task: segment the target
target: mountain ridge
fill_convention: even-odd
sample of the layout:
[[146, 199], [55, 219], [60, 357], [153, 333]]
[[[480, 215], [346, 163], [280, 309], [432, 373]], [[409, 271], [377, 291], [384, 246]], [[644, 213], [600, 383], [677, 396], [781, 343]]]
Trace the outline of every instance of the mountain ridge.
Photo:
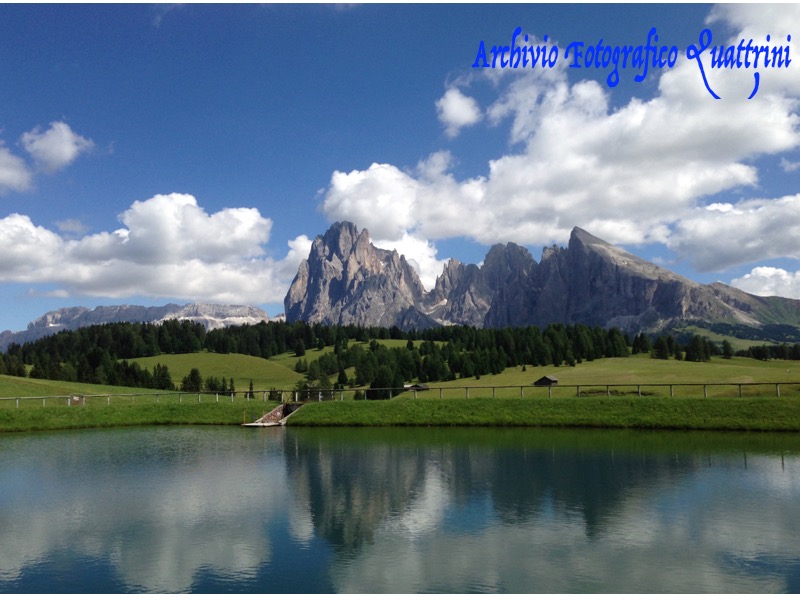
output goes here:
[[[449, 259], [431, 290], [426, 291], [411, 264], [395, 250], [378, 249], [371, 243], [367, 229], [360, 230], [351, 222], [340, 222], [315, 239], [307, 259], [303, 260], [284, 300], [285, 314], [273, 318], [335, 325], [395, 326], [405, 330], [451, 325], [498, 328], [557, 323], [579, 323], [620, 328], [630, 333], [653, 332], [691, 322], [738, 324], [756, 328], [769, 325], [800, 327], [800, 300], [756, 296], [720, 282], [703, 285], [636, 256], [575, 226], [566, 247], [545, 246], [538, 263], [527, 249], [512, 242], [492, 245], [480, 266]], [[151, 307], [132, 305], [63, 308], [48, 312], [32, 321], [24, 331], [0, 333], [0, 352], [10, 344], [31, 341], [64, 330], [119, 321], [159, 323], [171, 319], [187, 319], [201, 323], [208, 329], [269, 321], [267, 312], [250, 306], [191, 303]]]
[[418, 276], [402, 254], [372, 246], [367, 229], [360, 230], [351, 222], [337, 222], [314, 241], [308, 259], [303, 260], [284, 300], [286, 321], [303, 320], [310, 323], [394, 326], [407, 329], [456, 324], [479, 327], [544, 326], [552, 322], [619, 327], [631, 333], [654, 331], [685, 321], [726, 322], [757, 326], [780, 323], [800, 327], [800, 300], [756, 296], [720, 283], [700, 284], [604, 241], [578, 226], [572, 230], [567, 247], [546, 246], [538, 263], [525, 247], [512, 243], [492, 245], [480, 266], [449, 259], [431, 291], [424, 290]]
[[125, 304], [121, 305], [101, 306], [91, 309], [83, 306], [62, 308], [48, 312], [29, 323], [26, 329], [18, 332], [6, 331], [0, 332], [0, 351], [5, 351], [11, 343], [23, 343], [36, 340], [63, 330], [72, 330], [97, 324], [120, 322], [145, 322], [156, 324], [172, 319], [189, 320], [203, 324], [209, 330], [233, 325], [252, 324], [270, 320], [267, 313], [259, 308], [241, 305], [225, 305], [195, 302], [183, 305], [171, 303], [163, 306], [151, 307]]

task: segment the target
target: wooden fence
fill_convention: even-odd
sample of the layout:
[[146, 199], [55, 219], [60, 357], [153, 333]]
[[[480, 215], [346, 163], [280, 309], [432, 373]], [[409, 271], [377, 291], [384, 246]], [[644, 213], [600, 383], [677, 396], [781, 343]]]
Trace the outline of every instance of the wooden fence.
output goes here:
[[401, 397], [427, 399], [462, 398], [553, 398], [568, 398], [592, 396], [673, 396], [732, 397], [772, 396], [781, 397], [781, 393], [796, 395], [800, 392], [800, 382], [761, 382], [757, 383], [587, 384], [540, 386], [529, 385], [412, 387], [403, 389], [371, 389], [367, 388], [292, 390], [263, 390], [222, 394], [156, 391], [125, 394], [75, 394], [64, 396], [12, 397], [0, 397], [0, 408], [14, 408], [38, 406], [86, 406], [152, 403], [173, 403], [178, 404], [218, 402], [266, 403], [299, 402], [362, 399], [371, 400]]

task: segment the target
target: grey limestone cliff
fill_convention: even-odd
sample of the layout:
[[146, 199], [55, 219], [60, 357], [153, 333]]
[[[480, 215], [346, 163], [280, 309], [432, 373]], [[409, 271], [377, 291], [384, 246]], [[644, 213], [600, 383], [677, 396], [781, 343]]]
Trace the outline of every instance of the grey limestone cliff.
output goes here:
[[491, 327], [536, 325], [542, 327], [553, 322], [620, 327], [631, 332], [654, 330], [682, 321], [728, 322], [755, 325], [777, 323], [800, 325], [800, 301], [782, 298], [761, 298], [719, 283], [709, 285], [697, 283], [618, 248], [577, 227], [573, 229], [567, 248], [545, 247], [538, 264], [527, 249], [512, 243], [493, 245], [480, 267], [450, 259], [430, 293], [424, 290], [416, 274], [402, 255], [373, 247], [366, 230], [359, 232], [353, 223], [337, 223], [315, 241], [308, 259], [302, 263], [285, 300], [286, 320], [342, 324], [397, 326], [406, 329], [452, 324]]
[[424, 317], [416, 311], [424, 296], [424, 289], [417, 274], [404, 258], [396, 252], [377, 248], [371, 243], [366, 228], [360, 232], [351, 222], [335, 223], [324, 235], [315, 238], [308, 258], [302, 262], [285, 298], [286, 320], [290, 322], [299, 320], [335, 325], [352, 324], [386, 326], [398, 325], [404, 317], [410, 323]]

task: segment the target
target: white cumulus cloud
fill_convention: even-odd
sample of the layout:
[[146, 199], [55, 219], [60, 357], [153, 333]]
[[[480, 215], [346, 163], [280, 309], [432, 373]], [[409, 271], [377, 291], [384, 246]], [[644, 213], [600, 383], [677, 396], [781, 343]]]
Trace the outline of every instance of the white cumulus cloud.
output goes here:
[[[52, 173], [65, 167], [74, 161], [80, 154], [90, 151], [94, 146], [92, 141], [77, 134], [64, 122], [53, 122], [45, 132], [39, 126], [21, 135], [20, 143], [26, 152], [31, 156], [36, 167], [43, 172]], [[13, 191], [20, 192], [29, 190], [33, 183], [34, 173], [30, 165], [22, 158], [11, 152], [5, 145], [4, 141], [0, 139], [0, 195]]]
[[761, 296], [777, 296], [793, 298], [800, 298], [800, 270], [793, 273], [780, 268], [762, 266], [753, 269], [743, 276], [732, 280], [732, 285], [747, 292]]
[[668, 243], [681, 257], [689, 261], [697, 268], [704, 271], [720, 271], [733, 266], [757, 261], [783, 257], [800, 259], [800, 247], [797, 243], [800, 233], [800, 194], [774, 199], [757, 199], [740, 201], [734, 204], [713, 204], [704, 209], [697, 209], [680, 221]]
[[[794, 197], [759, 200], [738, 199], [760, 186], [757, 158], [795, 152], [800, 145], [800, 61], [792, 61], [791, 67], [762, 73], [758, 94], [750, 101], [754, 74], [746, 69], [707, 69], [710, 84], [723, 100], [714, 100], [703, 84], [698, 65], [681, 54], [674, 68], [649, 72], [659, 85], [652, 99], [638, 98], [634, 70], [620, 72], [620, 85], [630, 87], [635, 96], [619, 106], [612, 106], [608, 87], [591, 80], [571, 80], [581, 73], [567, 68], [471, 72], [459, 81], [459, 87], [486, 85], [497, 97], [483, 112], [455, 86], [450, 86], [435, 107], [450, 136], [480, 121], [484, 113], [489, 126], [508, 126], [510, 151], [489, 161], [486, 174], [456, 178], [448, 152], [437, 152], [411, 171], [389, 164], [374, 164], [367, 169], [333, 174], [323, 197], [322, 209], [330, 220], [349, 220], [369, 229], [374, 238], [398, 248], [406, 242], [407, 258], [435, 266], [435, 241], [462, 237], [485, 245], [510, 241], [535, 246], [566, 242], [573, 226], [582, 227], [614, 244], [667, 243], [700, 270], [716, 270], [778, 256], [796, 256], [800, 253], [792, 243], [800, 232], [800, 218]], [[763, 11], [748, 6], [728, 5], [714, 10], [709, 19], [717, 43], [728, 43], [719, 31], [736, 30], [730, 41], [773, 33], [777, 40], [794, 23], [800, 23], [800, 7], [789, 4]], [[726, 194], [736, 194], [736, 202], [721, 197]]]
[[31, 155], [36, 163], [46, 172], [50, 173], [60, 170], [73, 162], [80, 154], [90, 151], [94, 146], [93, 141], [77, 134], [64, 122], [56, 121], [51, 123], [49, 128], [43, 132], [39, 126], [23, 134], [20, 141], [25, 150]]
[[800, 167], [800, 161], [790, 161], [783, 157], [780, 162], [781, 168], [786, 172], [792, 172], [797, 171]]
[[24, 161], [10, 152], [0, 140], [0, 193], [4, 193], [8, 191], [24, 191], [30, 187], [32, 180], [32, 175]]
[[228, 208], [209, 214], [189, 194], [167, 194], [134, 203], [119, 216], [123, 227], [111, 232], [102, 232], [68, 240], [57, 233], [34, 224], [28, 216], [13, 214], [0, 220], [0, 281], [53, 284], [61, 287], [59, 293], [66, 295], [78, 294], [114, 298], [136, 295], [141, 296], [179, 298], [227, 303], [259, 304], [281, 302], [293, 275], [310, 248], [310, 240], [304, 235], [290, 241], [287, 255], [280, 260], [267, 256], [262, 246], [269, 240], [272, 221], [254, 208]]
[[447, 136], [452, 137], [457, 136], [461, 129], [468, 126], [473, 125], [481, 120], [482, 116], [480, 109], [476, 100], [463, 94], [458, 88], [452, 87], [446, 91], [442, 98], [436, 101], [436, 106], [439, 120], [445, 125]]

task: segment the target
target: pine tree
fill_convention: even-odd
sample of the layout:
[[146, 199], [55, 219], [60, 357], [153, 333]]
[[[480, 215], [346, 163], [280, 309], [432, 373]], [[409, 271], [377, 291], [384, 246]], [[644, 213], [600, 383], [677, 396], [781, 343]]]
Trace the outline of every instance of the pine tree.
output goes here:
[[182, 390], [190, 392], [200, 392], [201, 390], [203, 381], [200, 373], [197, 368], [192, 368], [187, 376], [182, 379]]
[[656, 340], [652, 352], [653, 358], [664, 360], [668, 360], [671, 354], [667, 339], [660, 335]]
[[722, 352], [723, 358], [727, 359], [731, 359], [733, 356], [733, 348], [730, 342], [726, 338], [722, 344]]

